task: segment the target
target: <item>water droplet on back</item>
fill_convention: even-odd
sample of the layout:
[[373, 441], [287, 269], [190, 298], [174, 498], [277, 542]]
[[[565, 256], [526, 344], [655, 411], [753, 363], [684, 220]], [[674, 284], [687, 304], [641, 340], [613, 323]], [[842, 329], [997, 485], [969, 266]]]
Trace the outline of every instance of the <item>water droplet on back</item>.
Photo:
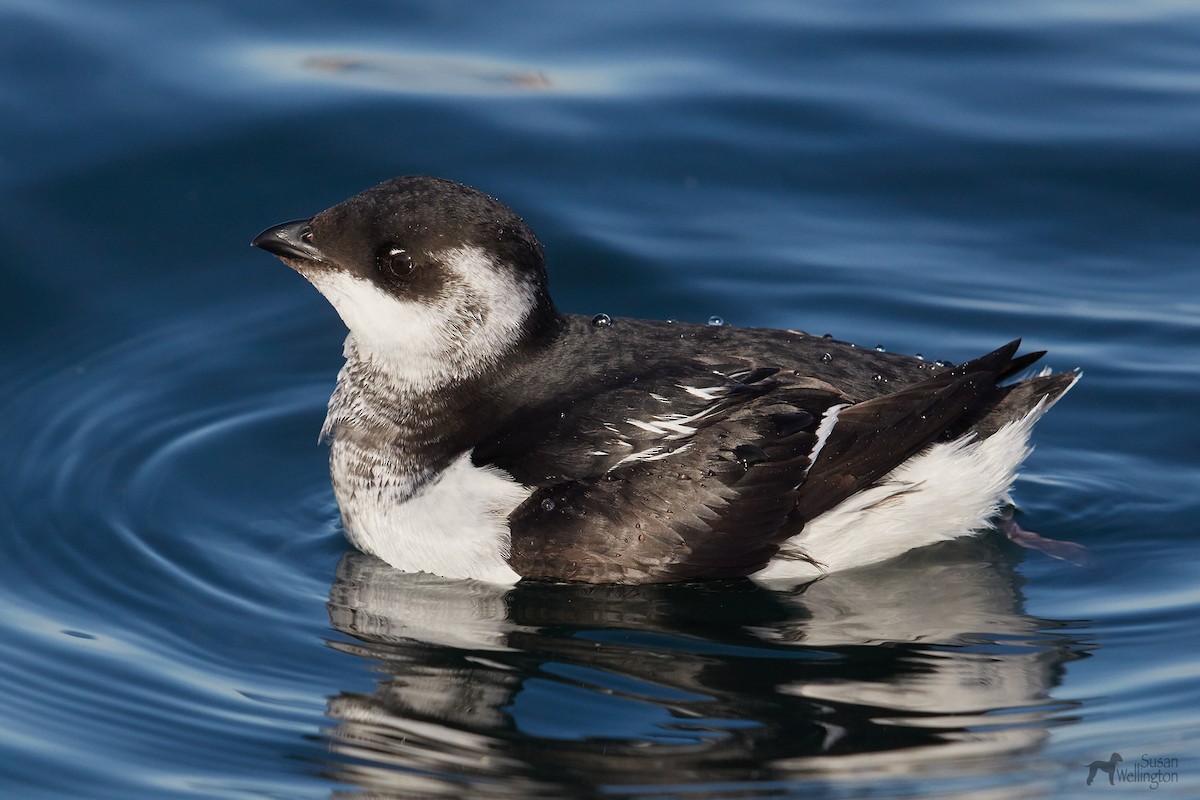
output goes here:
[[832, 355], [826, 351], [819, 359], [824, 363], [828, 363], [832, 361]]
[[609, 315], [602, 313], [595, 315], [592, 319], [592, 326], [600, 328], [605, 328], [612, 325], [612, 319]]
[[720, 326], [724, 325], [724, 321], [721, 316], [712, 315], [708, 320], [708, 326]]
[[556, 508], [556, 503], [552, 499], [546, 498], [541, 503], [541, 507], [543, 511], [548, 512], [553, 512]]
[[734, 458], [743, 468], [747, 470], [754, 465], [771, 459], [764, 450], [755, 445], [747, 444], [743, 444], [733, 449], [732, 454]]
[[881, 344], [877, 344], [874, 349], [879, 352], [886, 352], [886, 351], [885, 347]]

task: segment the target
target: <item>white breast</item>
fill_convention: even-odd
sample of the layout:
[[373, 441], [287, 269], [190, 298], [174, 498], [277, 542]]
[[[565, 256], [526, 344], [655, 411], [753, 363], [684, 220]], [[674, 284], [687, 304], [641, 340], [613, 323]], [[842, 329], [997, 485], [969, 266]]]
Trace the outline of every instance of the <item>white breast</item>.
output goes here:
[[338, 481], [337, 443], [332, 464], [335, 488], [346, 525], [347, 536], [355, 546], [406, 572], [425, 572], [451, 578], [470, 578], [498, 583], [516, 583], [520, 577], [507, 565], [510, 541], [507, 517], [531, 492], [498, 468], [473, 466], [468, 452], [461, 455], [444, 471], [421, 486], [405, 499], [405, 487], [350, 479]]

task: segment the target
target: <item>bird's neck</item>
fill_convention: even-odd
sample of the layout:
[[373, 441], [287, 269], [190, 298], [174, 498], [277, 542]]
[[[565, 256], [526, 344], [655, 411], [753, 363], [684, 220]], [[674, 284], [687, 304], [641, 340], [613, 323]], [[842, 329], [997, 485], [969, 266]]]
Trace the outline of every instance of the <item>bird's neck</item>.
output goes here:
[[461, 453], [470, 450], [496, 418], [495, 395], [489, 388], [496, 381], [494, 372], [472, 375], [441, 375], [438, 380], [426, 381], [406, 370], [395, 368], [393, 356], [364, 347], [350, 336], [345, 347], [346, 360], [329, 401], [322, 437], [331, 442], [335, 450], [360, 454], [355, 457], [370, 463], [386, 463], [388, 467], [411, 477], [416, 486], [437, 473]]

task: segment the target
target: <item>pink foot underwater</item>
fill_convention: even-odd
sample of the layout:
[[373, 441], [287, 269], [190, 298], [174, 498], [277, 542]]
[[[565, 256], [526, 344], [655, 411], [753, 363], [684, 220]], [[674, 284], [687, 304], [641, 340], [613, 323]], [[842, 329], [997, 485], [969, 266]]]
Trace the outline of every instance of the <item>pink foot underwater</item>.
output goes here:
[[1009, 540], [1022, 547], [1036, 551], [1053, 558], [1066, 561], [1077, 566], [1087, 566], [1091, 559], [1090, 551], [1082, 545], [1068, 541], [1050, 539], [1033, 532], [1022, 529], [1012, 518], [1011, 511], [998, 518], [995, 525]]

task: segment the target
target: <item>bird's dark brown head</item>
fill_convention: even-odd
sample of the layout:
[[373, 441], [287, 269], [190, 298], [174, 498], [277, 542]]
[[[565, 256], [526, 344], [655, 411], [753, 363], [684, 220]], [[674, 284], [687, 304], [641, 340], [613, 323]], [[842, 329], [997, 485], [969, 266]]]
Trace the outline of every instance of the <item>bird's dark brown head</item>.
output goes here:
[[272, 253], [308, 279], [330, 301], [350, 329], [359, 347], [391, 358], [399, 367], [427, 374], [440, 359], [459, 369], [469, 363], [491, 363], [532, 334], [537, 336], [557, 317], [548, 294], [542, 246], [525, 223], [506, 204], [474, 189], [445, 179], [408, 175], [381, 183], [305, 220], [292, 221], [266, 229], [251, 244]]

